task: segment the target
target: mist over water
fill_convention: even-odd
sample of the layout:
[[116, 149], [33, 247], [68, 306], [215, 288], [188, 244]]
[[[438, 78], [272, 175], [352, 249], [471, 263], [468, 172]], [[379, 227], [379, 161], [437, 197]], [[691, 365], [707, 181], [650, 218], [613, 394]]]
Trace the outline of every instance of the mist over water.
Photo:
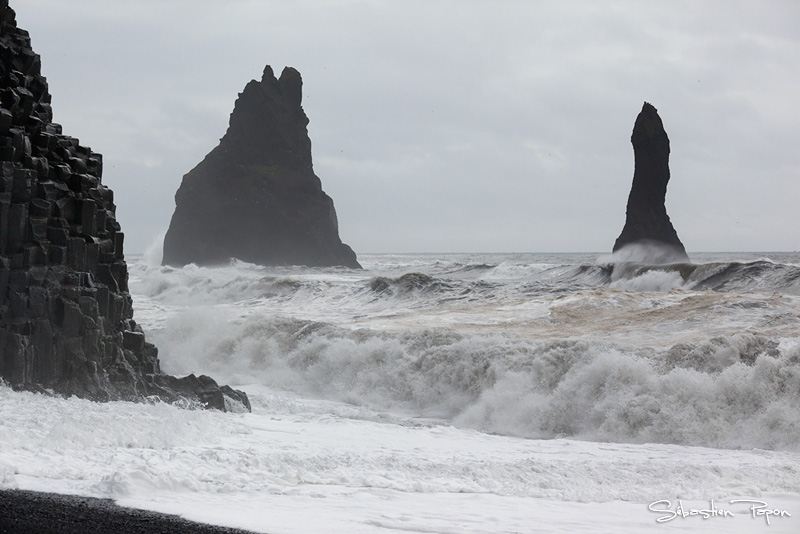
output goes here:
[[649, 240], [641, 240], [636, 242], [625, 245], [611, 254], [602, 256], [598, 258], [598, 262], [603, 263], [637, 263], [651, 265], [660, 265], [676, 263], [686, 263], [686, 258], [682, 250], [678, 251], [672, 246]]
[[160, 350], [163, 368], [174, 374], [205, 373], [231, 384], [255, 384], [305, 397], [335, 401], [380, 412], [433, 419], [457, 426], [506, 435], [539, 438], [569, 437], [596, 441], [669, 443], [727, 448], [798, 449], [800, 434], [800, 256], [710, 255], [689, 264], [650, 265], [626, 258], [568, 254], [370, 255], [359, 257], [365, 270], [289, 268], [265, 268], [239, 262], [213, 269], [190, 266], [180, 269], [161, 267], [142, 259], [130, 265], [137, 320]]

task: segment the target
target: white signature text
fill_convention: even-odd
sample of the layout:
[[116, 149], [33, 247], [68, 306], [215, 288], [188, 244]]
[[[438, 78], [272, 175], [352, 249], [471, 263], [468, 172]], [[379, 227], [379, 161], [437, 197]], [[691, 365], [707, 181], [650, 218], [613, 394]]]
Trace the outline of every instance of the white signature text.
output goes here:
[[[672, 510], [672, 502], [668, 500], [661, 500], [650, 503], [647, 508], [653, 512], [665, 514], [656, 519], [656, 523], [666, 523], [679, 517], [685, 519], [691, 517], [699, 517], [703, 520], [718, 517], [734, 517], [734, 513], [730, 509], [719, 508], [712, 498], [707, 508], [687, 508], [679, 498], [676, 506]], [[769, 526], [771, 518], [782, 517], [792, 517], [790, 512], [776, 508], [772, 508], [764, 501], [748, 499], [733, 499], [727, 504], [738, 504], [742, 503], [750, 505], [745, 513], [753, 518], [763, 517]]]

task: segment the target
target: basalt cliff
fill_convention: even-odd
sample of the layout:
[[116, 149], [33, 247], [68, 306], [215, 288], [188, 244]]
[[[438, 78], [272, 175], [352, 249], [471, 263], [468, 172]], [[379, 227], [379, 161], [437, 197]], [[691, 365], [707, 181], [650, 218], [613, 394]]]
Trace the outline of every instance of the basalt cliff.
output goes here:
[[260, 81], [251, 80], [239, 95], [230, 118], [229, 128], [219, 144], [193, 169], [185, 175], [175, 197], [176, 206], [164, 243], [163, 264], [180, 266], [190, 263], [209, 265], [226, 263], [232, 258], [263, 265], [343, 266], [360, 269], [355, 253], [339, 239], [337, 217], [332, 199], [324, 192], [312, 166], [311, 145], [307, 130], [308, 119], [302, 107], [302, 80], [299, 71], [287, 66], [277, 79], [271, 67], [267, 66]]
[[52, 122], [51, 98], [45, 78], [41, 74], [41, 58], [32, 49], [28, 32], [17, 27], [16, 17], [7, 0], [0, 0], [0, 380], [17, 389], [46, 391], [103, 401], [157, 399], [172, 402], [187, 400], [218, 409], [250, 409], [246, 395], [203, 376], [172, 377], [161, 372], [156, 347], [147, 342], [140, 326], [134, 321], [127, 266], [123, 252], [123, 233], [116, 219], [113, 191], [101, 183], [103, 161], [101, 155], [80, 144], [78, 140], [63, 134], [61, 126]]
[[688, 257], [682, 244], [666, 212], [665, 201], [667, 187], [670, 177], [669, 162], [670, 142], [656, 109], [646, 101], [635, 122], [631, 138], [634, 150], [635, 167], [632, 187], [628, 199], [625, 225], [613, 248], [614, 253], [629, 245], [640, 245], [648, 250], [648, 261], [660, 263], [669, 263], [687, 261]]

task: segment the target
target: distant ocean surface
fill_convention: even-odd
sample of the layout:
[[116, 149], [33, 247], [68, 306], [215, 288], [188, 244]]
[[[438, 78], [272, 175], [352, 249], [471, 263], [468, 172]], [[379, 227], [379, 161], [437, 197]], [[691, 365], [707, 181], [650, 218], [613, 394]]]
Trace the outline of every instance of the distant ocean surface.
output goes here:
[[159, 348], [165, 370], [174, 374], [206, 373], [228, 384], [258, 384], [304, 396], [447, 421], [456, 426], [505, 435], [538, 438], [562, 437], [630, 443], [654, 442], [729, 448], [799, 449], [800, 445], [800, 254], [778, 253], [692, 254], [692, 264], [651, 267], [598, 254], [380, 254], [359, 256], [364, 270], [304, 268], [266, 268], [234, 261], [227, 267], [176, 269], [131, 262], [136, 317]]
[[0, 383], [0, 487], [108, 497], [123, 505], [180, 514], [190, 519], [273, 534], [377, 534], [391, 531], [435, 533], [659, 533], [672, 529], [705, 533], [800, 533], [800, 253], [690, 254], [692, 263], [653, 267], [635, 254], [360, 254], [363, 271], [334, 268], [267, 268], [235, 261], [217, 268], [164, 268], [147, 255], [128, 258], [136, 320], [158, 347], [163, 369], [170, 374], [206, 374], [249, 393], [252, 414], [194, 410], [158, 403], [97, 403], [13, 391]]

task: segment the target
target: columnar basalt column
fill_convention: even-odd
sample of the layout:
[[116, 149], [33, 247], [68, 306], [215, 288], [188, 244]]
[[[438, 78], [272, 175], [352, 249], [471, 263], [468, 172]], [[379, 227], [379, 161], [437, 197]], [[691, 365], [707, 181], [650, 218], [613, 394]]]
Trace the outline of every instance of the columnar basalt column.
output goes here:
[[16, 388], [47, 391], [99, 400], [158, 398], [168, 401], [188, 399], [222, 410], [237, 405], [250, 409], [246, 394], [219, 386], [207, 376], [175, 378], [161, 373], [156, 347], [146, 341], [144, 333], [133, 319], [132, 299], [128, 289], [128, 271], [123, 252], [124, 235], [116, 219], [113, 191], [101, 183], [103, 160], [101, 155], [80, 144], [78, 140], [63, 134], [61, 126], [52, 122], [51, 98], [38, 55], [33, 52], [28, 32], [17, 27], [15, 14], [6, 0], [0, 0], [0, 233], [0, 379]]

